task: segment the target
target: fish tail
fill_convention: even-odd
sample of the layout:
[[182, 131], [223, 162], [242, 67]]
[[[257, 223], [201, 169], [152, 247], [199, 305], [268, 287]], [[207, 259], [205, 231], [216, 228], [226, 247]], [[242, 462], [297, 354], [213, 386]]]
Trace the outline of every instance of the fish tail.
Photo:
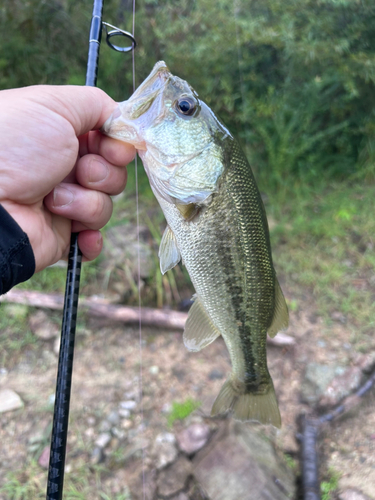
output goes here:
[[270, 424], [280, 428], [281, 426], [281, 419], [275, 392], [271, 379], [268, 392], [264, 394], [249, 392], [241, 392], [236, 388], [237, 384], [233, 384], [233, 380], [229, 379], [224, 384], [213, 405], [211, 413], [212, 416], [223, 413], [229, 410], [233, 410], [233, 415], [237, 420], [244, 421], [255, 420], [265, 424]]

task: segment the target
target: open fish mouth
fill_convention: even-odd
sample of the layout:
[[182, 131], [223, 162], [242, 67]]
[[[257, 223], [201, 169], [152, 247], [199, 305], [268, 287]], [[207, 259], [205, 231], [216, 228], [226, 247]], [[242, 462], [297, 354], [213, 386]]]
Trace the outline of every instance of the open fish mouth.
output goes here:
[[[102, 132], [107, 136], [127, 142], [133, 145], [139, 150], [146, 150], [145, 142], [142, 138], [142, 133], [147, 125], [147, 121], [143, 119], [146, 113], [159, 97], [168, 81], [173, 77], [170, 72], [164, 61], [159, 61], [154, 67], [151, 73], [137, 89], [128, 100], [121, 103], [118, 106], [102, 127]], [[160, 104], [155, 111], [155, 115], [159, 115], [160, 119], [164, 118]]]

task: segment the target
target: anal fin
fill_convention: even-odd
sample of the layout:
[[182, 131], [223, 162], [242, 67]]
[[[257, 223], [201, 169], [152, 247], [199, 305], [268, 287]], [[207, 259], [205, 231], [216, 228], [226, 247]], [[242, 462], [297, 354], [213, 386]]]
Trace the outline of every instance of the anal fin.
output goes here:
[[168, 225], [163, 234], [159, 250], [160, 268], [163, 275], [169, 270], [176, 266], [181, 259], [181, 255], [177, 245], [177, 241], [173, 232]]
[[275, 278], [275, 306], [274, 315], [270, 326], [267, 332], [270, 337], [275, 337], [278, 332], [283, 329], [287, 328], [289, 321], [289, 315], [287, 306], [285, 300], [284, 296], [277, 278]]
[[202, 349], [214, 341], [220, 334], [219, 330], [215, 327], [203, 306], [199, 298], [196, 298], [189, 312], [184, 331], [183, 338], [185, 346], [189, 351], [196, 352]]

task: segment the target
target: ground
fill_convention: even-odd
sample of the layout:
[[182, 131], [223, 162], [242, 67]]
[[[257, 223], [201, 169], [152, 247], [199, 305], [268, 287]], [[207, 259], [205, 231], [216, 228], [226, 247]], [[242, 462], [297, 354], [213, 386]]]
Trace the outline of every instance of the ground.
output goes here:
[[[141, 338], [138, 326], [121, 325], [98, 319], [80, 316], [76, 342], [66, 474], [65, 498], [114, 499], [141, 498], [140, 470], [149, 491], [153, 488], [153, 473], [158, 456], [155, 450], [155, 437], [166, 432], [175, 434], [192, 422], [202, 422], [214, 429], [221, 421], [209, 418], [211, 406], [230, 369], [229, 356], [223, 340], [219, 339], [199, 353], [188, 353], [183, 344], [181, 331], [164, 330], [153, 327], [142, 327]], [[369, 375], [373, 362], [370, 355], [374, 350], [371, 322], [353, 320], [354, 306], [360, 310], [363, 292], [362, 319], [370, 315], [364, 306], [374, 295], [374, 270], [370, 267], [369, 242], [364, 250], [347, 247], [353, 264], [349, 266], [345, 254], [337, 248], [346, 275], [337, 274], [336, 261], [330, 265], [329, 249], [324, 253], [325, 269], [336, 273], [334, 284], [323, 297], [323, 277], [319, 273], [315, 288], [309, 285], [308, 262], [286, 248], [285, 237], [291, 230], [285, 221], [285, 233], [278, 236], [276, 223], [275, 263], [280, 263], [279, 278], [290, 309], [290, 325], [287, 333], [295, 339], [295, 345], [287, 347], [268, 346], [268, 364], [275, 386], [282, 418], [282, 430], [266, 430], [297, 476], [299, 471], [298, 417], [302, 414], [317, 415], [333, 408], [323, 399], [333, 395], [332, 379], [344, 380], [351, 391]], [[22, 306], [2, 304], [0, 367], [0, 389], [11, 389], [22, 397], [24, 408], [0, 414], [0, 500], [41, 498], [45, 495], [46, 467], [40, 457], [48, 444], [52, 415], [57, 363], [56, 337], [60, 320], [59, 313], [47, 311], [45, 321], [54, 333], [51, 339], [42, 339], [30, 326], [37, 310]], [[333, 499], [349, 488], [354, 488], [375, 499], [375, 433], [374, 390], [368, 392], [361, 404], [323, 428], [319, 440], [319, 451], [322, 479], [333, 491], [324, 497]], [[118, 296], [126, 297], [134, 283], [128, 265], [119, 270], [112, 252], [111, 269], [108, 273], [108, 296], [115, 301]], [[175, 278], [157, 278], [153, 293], [147, 290], [148, 277], [144, 276], [143, 295], [169, 308], [176, 294], [176, 281], [183, 279], [179, 270]], [[200, 407], [183, 420], [173, 420], [176, 402]], [[314, 266], [319, 267], [316, 254], [325, 236], [321, 234], [310, 249], [300, 240]], [[340, 290], [350, 278], [353, 288], [345, 296], [345, 305], [338, 309]], [[86, 296], [94, 293], [99, 281], [90, 273], [91, 284], [82, 289]], [[41, 281], [36, 285], [49, 291], [54, 289], [55, 283]], [[146, 245], [155, 229], [150, 223], [142, 244]], [[314, 387], [314, 374], [320, 372], [327, 378]], [[296, 276], [298, 266], [303, 266], [305, 283]], [[289, 253], [296, 263], [293, 273], [288, 267]], [[354, 242], [358, 247], [367, 241], [364, 236]], [[191, 295], [192, 290], [183, 290], [181, 300]], [[193, 500], [203, 497], [188, 493]], [[128, 279], [127, 290], [120, 287]], [[156, 270], [146, 271], [156, 276]], [[146, 260], [152, 258], [146, 251]], [[346, 232], [342, 241], [347, 242]]]

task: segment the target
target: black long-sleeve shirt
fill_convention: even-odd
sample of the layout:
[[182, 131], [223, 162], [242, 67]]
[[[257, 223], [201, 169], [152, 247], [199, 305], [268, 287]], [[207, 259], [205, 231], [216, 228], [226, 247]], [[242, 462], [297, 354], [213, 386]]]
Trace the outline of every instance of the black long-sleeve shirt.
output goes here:
[[0, 204], [0, 294], [4, 294], [17, 284], [27, 280], [35, 273], [35, 261], [33, 251], [27, 235], [5, 209]]

